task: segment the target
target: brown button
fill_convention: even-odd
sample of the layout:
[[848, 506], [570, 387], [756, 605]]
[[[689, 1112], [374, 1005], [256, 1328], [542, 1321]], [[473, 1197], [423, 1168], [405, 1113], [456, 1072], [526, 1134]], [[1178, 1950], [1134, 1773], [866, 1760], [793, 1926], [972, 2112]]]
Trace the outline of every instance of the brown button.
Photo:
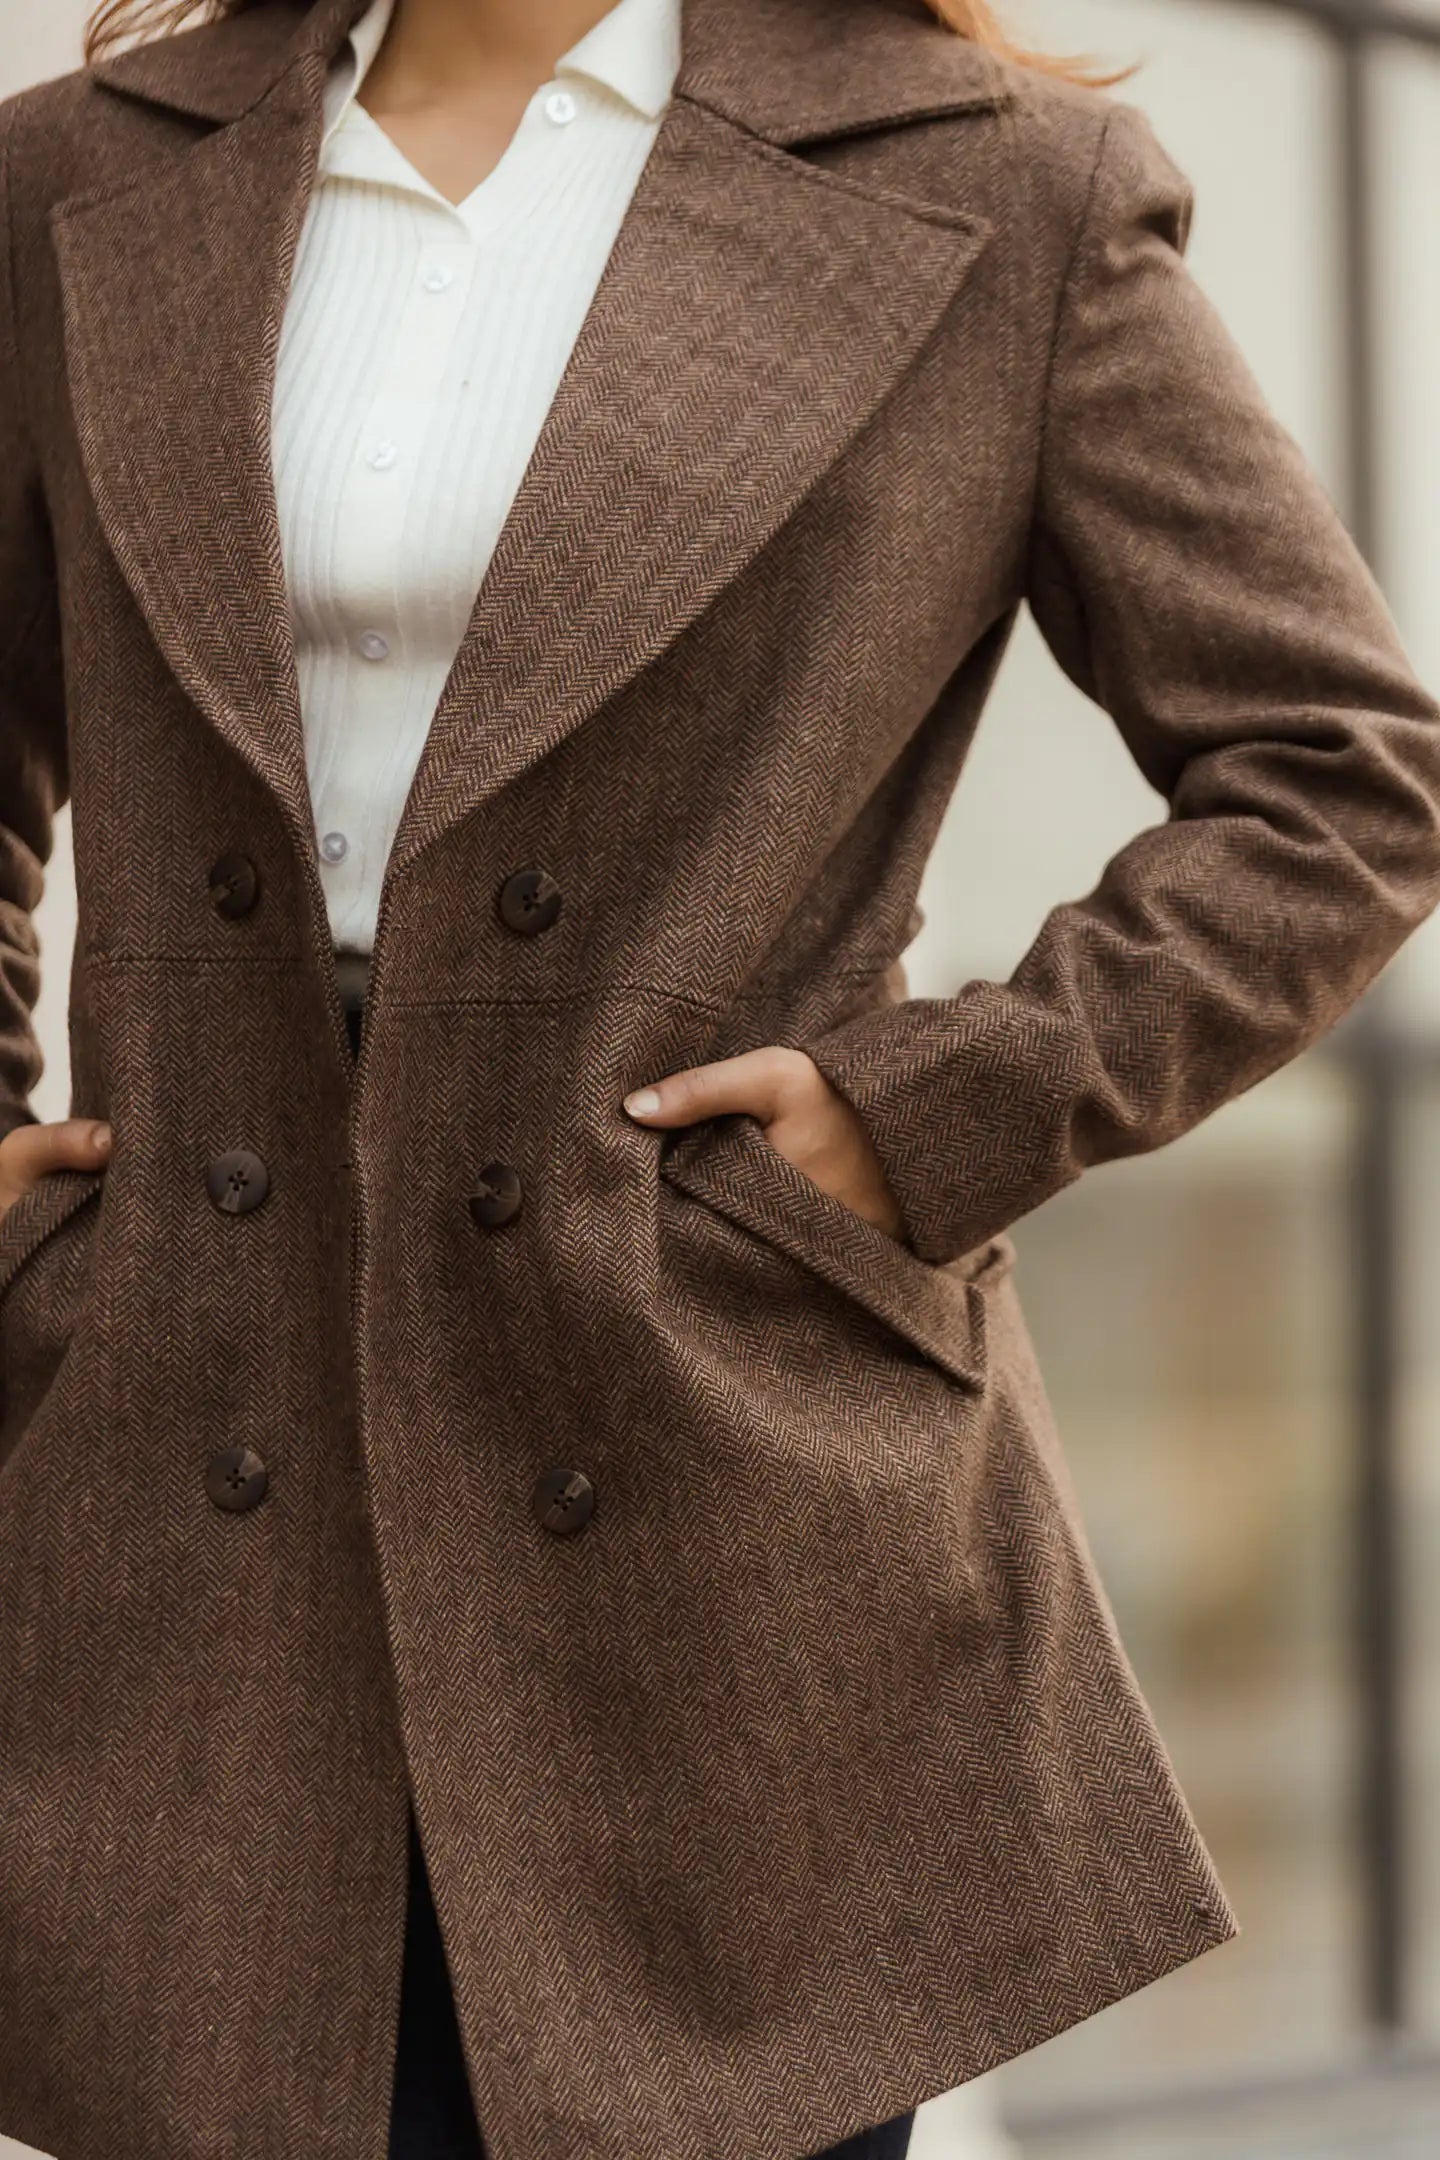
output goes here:
[[268, 1171], [262, 1159], [251, 1151], [240, 1148], [217, 1157], [207, 1166], [206, 1183], [208, 1194], [216, 1208], [225, 1213], [242, 1214], [257, 1208], [265, 1198], [269, 1188]]
[[536, 1480], [532, 1493], [532, 1506], [537, 1518], [543, 1527], [558, 1535], [573, 1533], [584, 1527], [593, 1513], [595, 1498], [594, 1488], [585, 1474], [557, 1465], [547, 1470]]
[[499, 912], [506, 926], [521, 934], [535, 934], [550, 927], [561, 913], [562, 895], [559, 887], [545, 870], [533, 867], [515, 872], [504, 881], [499, 894]]
[[237, 852], [226, 852], [211, 867], [208, 880], [209, 896], [212, 904], [220, 915], [228, 919], [238, 919], [248, 914], [256, 904], [259, 892], [259, 879], [254, 863], [246, 856]]
[[493, 1229], [509, 1223], [519, 1214], [521, 1206], [521, 1182], [517, 1172], [510, 1165], [500, 1162], [492, 1162], [483, 1169], [469, 1197], [469, 1206], [475, 1221], [483, 1227]]
[[268, 1476], [264, 1463], [253, 1450], [245, 1446], [233, 1446], [213, 1454], [206, 1469], [206, 1487], [209, 1498], [217, 1507], [227, 1511], [245, 1511], [257, 1504], [267, 1490]]

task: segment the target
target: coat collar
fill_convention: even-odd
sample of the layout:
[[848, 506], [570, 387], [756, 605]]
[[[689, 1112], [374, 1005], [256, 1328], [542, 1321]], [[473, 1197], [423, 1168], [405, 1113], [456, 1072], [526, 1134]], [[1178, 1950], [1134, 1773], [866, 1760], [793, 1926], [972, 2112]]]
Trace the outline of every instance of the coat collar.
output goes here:
[[[978, 46], [942, 26], [922, 0], [683, 0], [682, 59], [674, 90], [774, 142], [792, 144], [922, 115], [1009, 102], [1012, 94], [998, 65]], [[112, 90], [219, 124], [240, 119], [270, 94], [285, 73], [316, 53], [328, 64], [365, 8], [366, 0], [265, 0], [237, 17], [130, 48], [94, 63], [92, 77]]]
[[229, 19], [153, 39], [98, 59], [89, 68], [93, 79], [110, 90], [204, 120], [227, 124], [243, 117], [268, 94], [290, 68], [316, 52], [328, 63], [338, 52], [354, 21], [364, 12], [364, 0], [265, 0]]
[[[958, 205], [924, 203], [830, 173], [776, 144], [989, 101], [994, 85], [961, 40], [894, 0], [685, 0], [683, 67], [483, 582], [401, 813], [380, 898], [424, 850], [513, 782], [671, 647], [791, 516], [916, 357], [992, 236], [992, 220]], [[165, 660], [195, 707], [272, 794], [313, 873], [314, 830], [296, 657], [274, 490], [271, 436], [274, 372], [294, 260], [317, 167], [327, 66], [356, 16], [358, 0], [271, 1], [247, 17], [105, 63], [107, 88], [222, 121], [211, 130], [54, 207], [50, 217], [63, 297], [67, 372], [80, 449], [103, 531]], [[319, 875], [310, 877], [311, 905], [324, 916]]]

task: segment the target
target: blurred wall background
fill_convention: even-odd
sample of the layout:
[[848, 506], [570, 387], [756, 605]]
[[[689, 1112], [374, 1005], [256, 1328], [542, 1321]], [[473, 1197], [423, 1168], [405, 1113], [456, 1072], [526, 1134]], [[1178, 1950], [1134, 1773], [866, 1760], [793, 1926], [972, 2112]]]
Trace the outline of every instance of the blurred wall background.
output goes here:
[[[1440, 1338], [1431, 1321], [1440, 1288], [1440, 921], [1431, 920], [1333, 1036], [1167, 1151], [1097, 1171], [1017, 1227], [1021, 1286], [1100, 1562], [1130, 1653], [1244, 1925], [1240, 1940], [922, 2113], [912, 2159], [1188, 2160], [1192, 2154], [1403, 2155], [1440, 2151], [1440, 1841], [1430, 1834], [1440, 1795]], [[1434, 355], [1440, 334], [1440, 0], [1409, 0], [1403, 13], [1346, 0], [1014, 0], [1005, 17], [1023, 41], [1144, 67], [1115, 93], [1143, 106], [1198, 192], [1189, 259], [1371, 558], [1425, 679], [1440, 686], [1440, 422]], [[1053, 903], [1091, 888], [1108, 853], [1165, 809], [1130, 763], [1110, 722], [1064, 680], [1026, 619], [1015, 638], [921, 895], [927, 921], [908, 958], [917, 995], [1010, 973]], [[43, 1117], [66, 1113], [65, 998], [74, 915], [66, 817], [62, 821], [41, 920], [46, 965], [40, 1019], [50, 1063], [34, 1102]], [[0, 94], [75, 64], [85, 0], [0, 0]]]

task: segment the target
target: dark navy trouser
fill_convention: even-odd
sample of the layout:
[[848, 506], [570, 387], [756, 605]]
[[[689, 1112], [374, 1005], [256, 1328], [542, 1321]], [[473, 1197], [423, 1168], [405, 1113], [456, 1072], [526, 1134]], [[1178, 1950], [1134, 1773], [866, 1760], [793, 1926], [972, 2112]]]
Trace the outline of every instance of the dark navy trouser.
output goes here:
[[[388, 2160], [484, 2160], [484, 2150], [469, 2091], [446, 1960], [413, 1812], [409, 1824], [409, 1879], [400, 2011]], [[913, 2110], [844, 2142], [818, 2160], [906, 2160], [914, 2117]], [[352, 1049], [358, 1051], [360, 1006], [346, 1010]]]

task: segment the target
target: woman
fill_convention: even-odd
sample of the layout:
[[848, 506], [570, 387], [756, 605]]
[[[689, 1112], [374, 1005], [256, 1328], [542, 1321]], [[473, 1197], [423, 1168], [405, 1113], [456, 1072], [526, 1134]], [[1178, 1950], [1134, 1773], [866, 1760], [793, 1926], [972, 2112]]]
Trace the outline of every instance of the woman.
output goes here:
[[[69, 2160], [478, 2155], [498, 2160], [754, 2160], [903, 2154], [914, 2109], [1229, 1939], [1237, 1925], [1127, 1663], [1085, 1541], [1015, 1284], [1009, 1226], [1091, 1166], [1173, 1140], [1333, 1025], [1440, 897], [1440, 720], [1342, 523], [1183, 264], [1192, 192], [1141, 114], [1102, 83], [1010, 50], [979, 4], [846, 0], [229, 0], [208, 19], [111, 0], [84, 70], [0, 107], [8, 262], [1, 313], [0, 856], [0, 2129]], [[911, 1000], [899, 972], [924, 865], [1021, 601], [1169, 804], [1084, 897], [1052, 910], [1012, 980]], [[72, 1118], [37, 1122], [34, 906], [61, 802], [72, 801], [80, 918], [71, 995]]]

